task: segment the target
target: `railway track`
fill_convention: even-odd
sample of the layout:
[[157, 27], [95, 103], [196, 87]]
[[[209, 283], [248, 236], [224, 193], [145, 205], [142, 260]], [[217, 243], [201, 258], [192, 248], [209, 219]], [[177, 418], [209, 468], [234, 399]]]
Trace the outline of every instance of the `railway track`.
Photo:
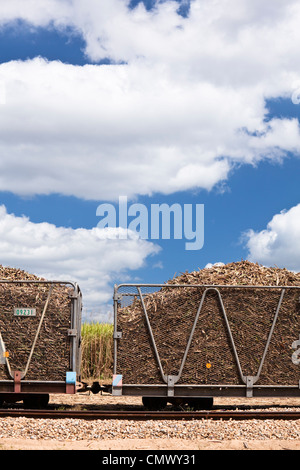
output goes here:
[[240, 410], [228, 410], [190, 411], [131, 411], [115, 410], [60, 410], [46, 409], [42, 410], [16, 409], [11, 409], [0, 409], [0, 418], [9, 417], [23, 417], [32, 418], [55, 419], [72, 419], [95, 420], [99, 419], [106, 420], [118, 419], [123, 420], [191, 420], [200, 419], [223, 420], [247, 420], [258, 419], [285, 420], [295, 420], [300, 419], [300, 411], [282, 411]]

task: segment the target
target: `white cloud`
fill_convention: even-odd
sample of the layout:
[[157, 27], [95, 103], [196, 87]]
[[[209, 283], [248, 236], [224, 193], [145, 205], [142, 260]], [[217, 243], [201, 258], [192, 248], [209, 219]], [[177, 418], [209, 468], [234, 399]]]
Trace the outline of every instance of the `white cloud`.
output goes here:
[[217, 262], [215, 263], [207, 263], [204, 268], [205, 269], [210, 269], [214, 267], [226, 266], [225, 265], [223, 262]]
[[112, 239], [112, 230], [118, 235], [119, 231], [125, 229], [100, 229], [96, 227], [91, 229], [76, 229], [61, 227], [48, 223], [33, 223], [26, 216], [20, 217], [8, 213], [3, 205], [0, 208], [0, 242], [1, 264], [23, 269], [50, 280], [63, 280], [77, 282], [83, 292], [84, 308], [95, 315], [99, 312], [103, 313], [106, 305], [112, 306], [113, 285], [119, 276], [130, 278], [130, 271], [138, 269], [145, 265], [147, 258], [159, 252], [159, 246], [133, 236], [123, 240], [117, 238]]
[[10, 24], [15, 19], [23, 19], [32, 27], [70, 28], [81, 34], [86, 43], [86, 54], [94, 61], [107, 57], [120, 64], [107, 66], [89, 65], [82, 67], [37, 59], [24, 62], [11, 62], [0, 65], [1, 98], [0, 111], [0, 189], [24, 195], [57, 193], [89, 199], [104, 200], [117, 199], [121, 193], [129, 197], [156, 192], [168, 194], [178, 191], [199, 188], [210, 190], [220, 182], [228, 179], [231, 170], [238, 164], [256, 164], [265, 158], [276, 160], [284, 158], [288, 151], [300, 155], [299, 123], [297, 119], [274, 119], [266, 123], [266, 98], [291, 95], [300, 79], [300, 64], [298, 58], [300, 7], [297, 1], [219, 0], [196, 0], [192, 2], [189, 18], [183, 18], [176, 13], [178, 2], [157, 2], [155, 10], [147, 11], [142, 4], [133, 10], [128, 9], [125, 0], [66, 0], [28, 1], [24, 9], [21, 0], [12, 0], [0, 6], [0, 25]]
[[248, 258], [249, 260], [262, 263], [262, 264], [272, 266], [276, 265], [280, 267], [300, 272], [300, 203], [288, 210], [284, 210], [278, 214], [276, 214], [268, 224], [266, 229], [257, 232], [250, 230], [245, 234], [247, 247], [249, 251]]
[[[58, 193], [96, 200], [116, 199], [121, 193], [131, 197], [138, 194], [150, 194], [154, 192], [168, 193], [195, 188], [210, 189], [219, 182], [227, 179], [230, 170], [235, 163], [255, 163], [265, 157], [274, 158], [284, 155], [286, 151], [300, 152], [300, 138], [297, 120], [273, 120], [267, 124], [263, 122], [263, 101], [254, 92], [250, 104], [247, 92], [233, 89], [226, 90], [206, 84], [178, 84], [171, 77], [165, 85], [166, 76], [156, 68], [149, 70], [139, 66], [88, 66], [80, 67], [36, 59], [28, 62], [11, 62], [0, 65], [0, 74], [6, 90], [5, 105], [0, 107], [0, 147], [1, 159], [0, 190], [11, 191], [20, 195]], [[249, 132], [258, 129], [262, 134], [253, 137]], [[240, 129], [249, 129], [248, 133]]]

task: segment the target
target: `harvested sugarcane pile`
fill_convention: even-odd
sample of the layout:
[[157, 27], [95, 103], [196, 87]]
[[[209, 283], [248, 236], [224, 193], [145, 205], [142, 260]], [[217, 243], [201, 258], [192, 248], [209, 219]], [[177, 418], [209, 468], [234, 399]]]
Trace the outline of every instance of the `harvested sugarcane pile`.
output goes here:
[[[30, 354], [50, 288], [50, 284], [20, 283], [1, 283], [1, 280], [17, 281], [22, 280], [45, 280], [19, 269], [0, 266], [0, 331], [5, 347], [11, 371], [24, 371]], [[70, 300], [69, 295], [72, 290], [64, 285], [54, 284], [49, 301], [28, 369], [25, 380], [65, 380], [65, 372], [69, 369], [70, 355], [68, 332], [71, 318], [70, 309]], [[14, 308], [25, 309], [35, 309], [35, 316], [23, 315], [16, 316]], [[0, 380], [11, 379], [8, 372], [7, 364], [0, 364]]]
[[[245, 261], [220, 266], [215, 266], [190, 273], [184, 273], [168, 281], [165, 286], [150, 293], [143, 291], [144, 306], [147, 312], [164, 375], [177, 375], [179, 371], [201, 300], [207, 286], [218, 286], [218, 292], [212, 288], [206, 292], [179, 384], [242, 384], [218, 293], [220, 293], [242, 371], [242, 376], [255, 376], [258, 371], [282, 292], [281, 286], [300, 286], [300, 274], [277, 268], [268, 268]], [[118, 309], [118, 330], [122, 331], [122, 338], [118, 344], [118, 373], [123, 373], [123, 383], [164, 383], [155, 356], [141, 301], [137, 292], [131, 291], [133, 302], [125, 307], [121, 302]], [[286, 288], [258, 384], [298, 385], [300, 377], [300, 366], [293, 363], [291, 357], [294, 351], [291, 344], [299, 339], [300, 327], [300, 289]], [[226, 286], [253, 286], [249, 288], [239, 287], [221, 287]], [[255, 286], [266, 286], [266, 288], [259, 288]]]

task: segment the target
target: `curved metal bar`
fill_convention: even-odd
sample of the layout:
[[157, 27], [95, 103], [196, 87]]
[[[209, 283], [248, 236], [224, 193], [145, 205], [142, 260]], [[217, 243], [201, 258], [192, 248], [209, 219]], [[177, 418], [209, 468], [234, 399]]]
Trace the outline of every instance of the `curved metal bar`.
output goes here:
[[74, 288], [78, 286], [77, 283], [71, 281], [47, 280], [14, 280], [4, 279], [0, 279], [0, 284], [5, 283], [17, 284], [20, 283], [29, 284], [27, 283], [46, 284], [69, 284], [73, 286]]
[[204, 301], [206, 296], [209, 291], [215, 291], [217, 292], [226, 326], [229, 337], [238, 369], [241, 379], [244, 380], [244, 376], [243, 376], [241, 367], [237, 352], [226, 313], [221, 294], [220, 293], [217, 288], [213, 287], [208, 287], [204, 292], [202, 296], [196, 316], [194, 322], [188, 342], [184, 355], [178, 375], [176, 382], [180, 379], [186, 360], [190, 347], [194, 334], [196, 327]]
[[[9, 362], [8, 358], [9, 357], [5, 356], [5, 364], [7, 368], [8, 373], [11, 378], [13, 378], [13, 376]], [[2, 337], [1, 332], [0, 333], [0, 352], [1, 350], [3, 355], [6, 350], [5, 344]]]
[[234, 285], [226, 284], [222, 285], [202, 284], [140, 284], [128, 283], [124, 283], [115, 286], [116, 290], [122, 287], [162, 287], [172, 288], [185, 287], [193, 288], [197, 287], [212, 288], [221, 288], [254, 289], [296, 289], [300, 290], [300, 286], [288, 285], [284, 286], [278, 285], [249, 285]]
[[[246, 378], [243, 376], [241, 367], [234, 341], [229, 324], [222, 299], [221, 295], [217, 288], [211, 287], [204, 291], [197, 312], [190, 335], [188, 341], [181, 364], [179, 371], [177, 375], [173, 377], [173, 382], [174, 384], [178, 382], [181, 376], [192, 341], [196, 327], [203, 305], [206, 296], [209, 291], [215, 291], [217, 292], [226, 326], [229, 337], [240, 376], [244, 382]], [[165, 375], [162, 367], [160, 357], [156, 345], [150, 322], [148, 316], [141, 292], [140, 287], [137, 287], [141, 301], [149, 332], [156, 359], [158, 364], [161, 375], [164, 381], [168, 384], [168, 376]]]
[[282, 289], [281, 295], [279, 301], [274, 318], [272, 324], [267, 341], [263, 355], [257, 374], [254, 378], [253, 383], [255, 383], [258, 381], [265, 359], [269, 346], [272, 336], [281, 306], [285, 292], [285, 289]]
[[162, 378], [166, 383], [168, 382], [168, 378], [167, 377], [164, 373], [161, 363], [159, 354], [156, 345], [151, 326], [147, 312], [144, 302], [141, 292], [140, 287], [137, 287], [138, 292], [140, 297], [144, 313], [148, 328], [152, 344], [155, 354], [155, 355], [159, 368]]
[[22, 374], [21, 379], [23, 379], [26, 375], [27, 374], [30, 363], [35, 347], [40, 331], [44, 318], [49, 302], [51, 294], [53, 289], [53, 285], [51, 285], [48, 294], [43, 310], [38, 327], [32, 346], [27, 362], [24, 372]]

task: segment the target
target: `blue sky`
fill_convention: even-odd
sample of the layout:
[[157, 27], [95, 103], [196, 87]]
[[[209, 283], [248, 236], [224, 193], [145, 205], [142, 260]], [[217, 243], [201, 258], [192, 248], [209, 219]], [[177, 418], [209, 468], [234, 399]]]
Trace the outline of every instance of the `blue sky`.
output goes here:
[[[205, 0], [129, 2], [122, 0], [75, 0], [65, 1], [47, 0], [44, 10], [36, 0], [22, 15], [19, 0], [13, 0], [0, 14], [0, 207], [0, 259], [1, 264], [18, 267], [51, 278], [76, 280], [82, 286], [88, 319], [105, 319], [110, 308], [113, 284], [121, 282], [164, 282], [176, 273], [203, 268], [209, 263], [238, 261], [243, 259], [300, 271], [300, 215], [299, 202], [300, 138], [299, 125], [300, 105], [292, 98], [300, 87], [300, 69], [297, 59], [298, 22], [300, 10], [296, 2], [257, 2], [228, 0], [227, 9], [221, 1], [210, 3]], [[191, 252], [185, 249], [185, 240], [112, 240], [97, 231], [96, 208], [103, 203], [117, 204], [118, 196], [127, 195], [129, 203], [142, 203], [150, 210], [152, 204], [204, 204], [204, 247]], [[290, 33], [288, 41], [283, 33], [288, 29]]]

